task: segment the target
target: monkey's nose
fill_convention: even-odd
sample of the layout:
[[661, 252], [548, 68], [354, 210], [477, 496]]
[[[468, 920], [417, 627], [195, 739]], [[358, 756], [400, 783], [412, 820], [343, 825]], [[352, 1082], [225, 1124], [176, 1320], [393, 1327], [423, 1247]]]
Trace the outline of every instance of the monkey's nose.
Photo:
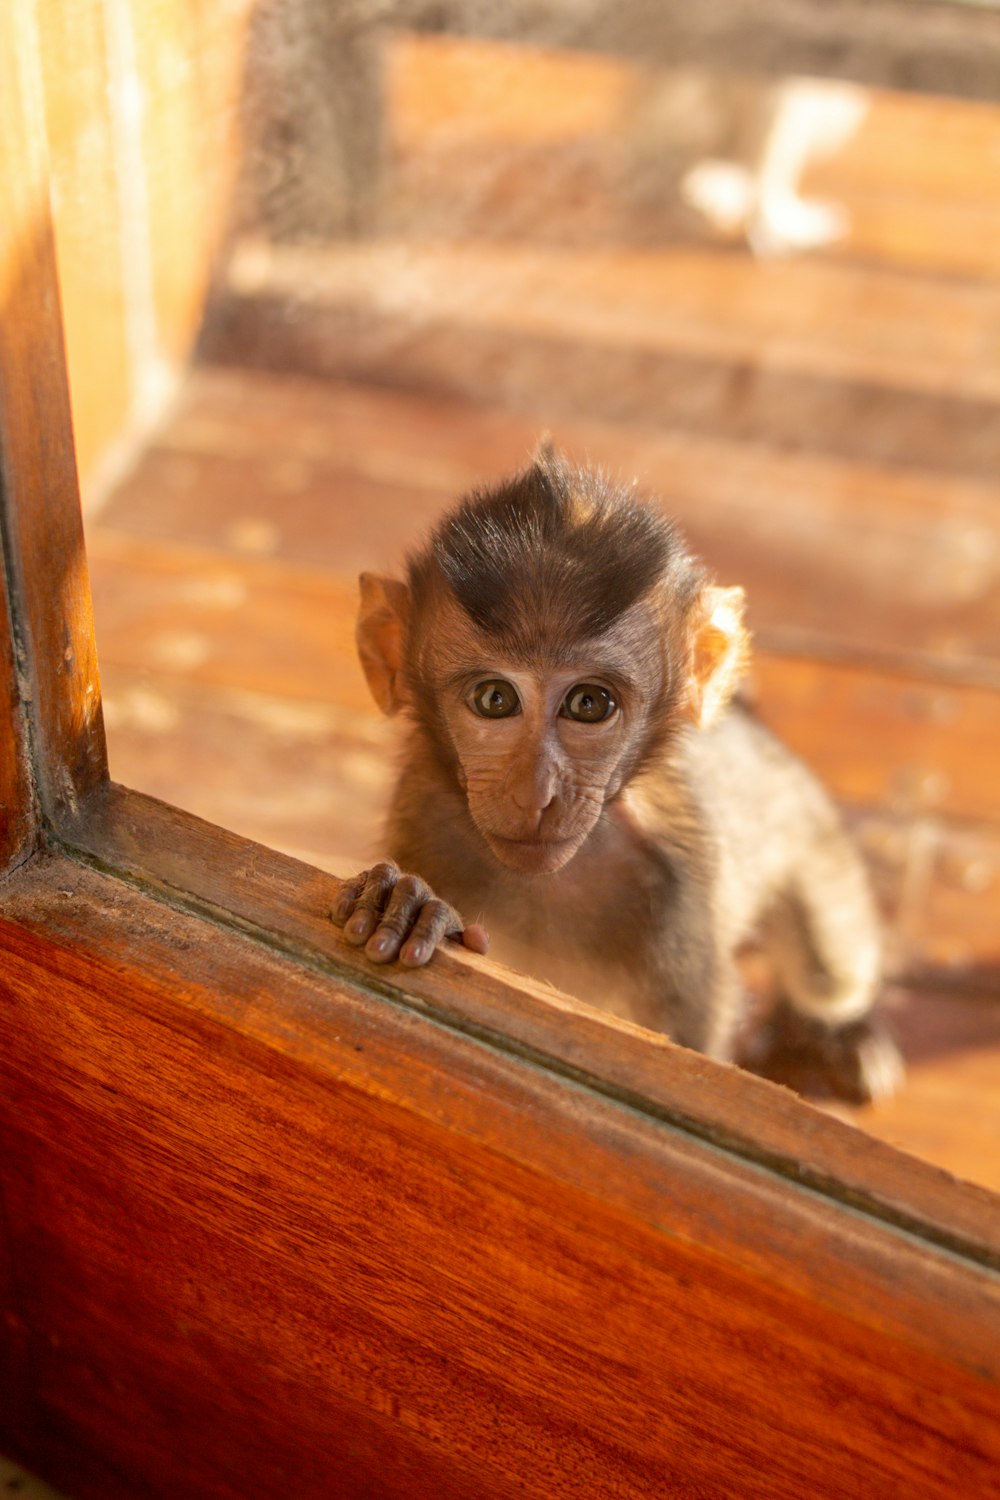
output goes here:
[[525, 791], [517, 791], [512, 793], [512, 800], [519, 811], [530, 816], [536, 820], [540, 820], [543, 815], [555, 800], [554, 794], [543, 798]]
[[548, 808], [555, 802], [557, 793], [557, 780], [555, 774], [547, 768], [537, 767], [523, 775], [513, 779], [510, 786], [511, 799], [518, 810], [539, 820]]

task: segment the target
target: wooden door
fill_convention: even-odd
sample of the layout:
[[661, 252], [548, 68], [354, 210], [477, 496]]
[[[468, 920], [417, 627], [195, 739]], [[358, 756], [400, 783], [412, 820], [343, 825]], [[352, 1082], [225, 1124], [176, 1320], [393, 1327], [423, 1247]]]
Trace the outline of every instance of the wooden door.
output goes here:
[[374, 973], [329, 924], [336, 880], [109, 782], [63, 363], [30, 0], [13, 0], [0, 15], [0, 439], [4, 564], [0, 618], [0, 864], [0, 1445], [79, 1497], [194, 1496], [398, 1497], [919, 1496], [1000, 1495], [1000, 1222], [997, 1201], [818, 1113], [792, 1095], [554, 996], [513, 985], [476, 959], [443, 954], [422, 974]]

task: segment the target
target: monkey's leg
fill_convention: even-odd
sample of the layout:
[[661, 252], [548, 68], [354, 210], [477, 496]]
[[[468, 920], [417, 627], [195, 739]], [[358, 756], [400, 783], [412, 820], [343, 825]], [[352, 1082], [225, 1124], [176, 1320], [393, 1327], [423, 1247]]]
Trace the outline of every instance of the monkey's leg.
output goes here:
[[632, 1014], [640, 1024], [665, 1033], [679, 1044], [722, 1061], [731, 1061], [736, 1030], [742, 1008], [743, 988], [738, 969], [730, 955], [717, 949], [710, 931], [698, 931], [698, 925], [679, 923], [667, 944], [663, 960], [647, 990], [636, 997]]
[[846, 836], [826, 837], [812, 852], [795, 885], [779, 899], [766, 922], [764, 938], [783, 996], [761, 1038], [758, 1065], [772, 1073], [776, 1062], [803, 1076], [811, 1086], [860, 1102], [888, 1097], [898, 1088], [904, 1072], [899, 1051], [883, 1021], [873, 1011], [879, 988], [881, 951], [877, 919], [863, 868]]

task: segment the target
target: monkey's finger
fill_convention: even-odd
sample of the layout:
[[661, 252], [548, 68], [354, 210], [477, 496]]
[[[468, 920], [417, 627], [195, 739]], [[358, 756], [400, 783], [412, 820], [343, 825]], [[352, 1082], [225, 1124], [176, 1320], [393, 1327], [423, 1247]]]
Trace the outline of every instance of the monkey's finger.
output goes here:
[[487, 931], [481, 924], [475, 923], [464, 928], [460, 935], [461, 944], [468, 949], [481, 955], [485, 955], [488, 951], [490, 939]]
[[379, 924], [379, 920], [390, 902], [400, 877], [398, 867], [390, 861], [381, 861], [368, 872], [364, 885], [355, 902], [354, 912], [345, 928], [345, 938], [355, 946], [360, 946], [366, 943]]
[[414, 928], [422, 919], [424, 908], [437, 902], [430, 888], [419, 876], [407, 873], [399, 875], [378, 927], [366, 945], [366, 955], [378, 963], [390, 962], [398, 956], [401, 946]]
[[462, 927], [461, 919], [456, 911], [446, 903], [434, 896], [424, 902], [409, 938], [400, 952], [400, 962], [409, 967], [418, 967], [428, 962], [440, 942], [449, 934], [458, 934]]
[[340, 892], [330, 912], [331, 920], [338, 926], [343, 927], [354, 911], [356, 902], [362, 891], [369, 875], [369, 871], [365, 870], [342, 881]]

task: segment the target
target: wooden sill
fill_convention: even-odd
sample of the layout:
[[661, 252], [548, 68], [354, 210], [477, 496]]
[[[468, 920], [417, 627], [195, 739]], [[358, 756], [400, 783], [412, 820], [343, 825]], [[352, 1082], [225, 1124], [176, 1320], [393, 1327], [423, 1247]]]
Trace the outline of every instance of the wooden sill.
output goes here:
[[[123, 881], [62, 852], [43, 853], [3, 883], [0, 1125], [5, 1139], [6, 1240], [19, 1273], [7, 1296], [12, 1371], [32, 1366], [32, 1396], [7, 1408], [4, 1440], [75, 1492], [127, 1499], [157, 1476], [191, 1494], [233, 1497], [279, 1482], [303, 1497], [363, 1493], [383, 1473], [393, 1496], [646, 1495], [699, 1481], [710, 1494], [852, 1494], [860, 1473], [924, 1496], [988, 1492], [997, 1467], [1000, 1282], [995, 1273], [893, 1224], [893, 1198], [932, 1211], [939, 1174], [823, 1117], [786, 1093], [451, 957], [398, 990], [321, 926], [333, 882], [114, 788], [90, 819], [123, 842], [172, 832], [171, 868]], [[989, 1194], [942, 1182], [970, 1231]], [[598, 1026], [611, 1058], [607, 1080], [588, 1073], [589, 1045]], [[262, 941], [251, 935], [263, 889], [282, 914]], [[184, 867], [199, 897], [173, 885]], [[839, 1173], [826, 1192], [803, 1181]]]
[[328, 917], [340, 887], [336, 878], [127, 788], [108, 782], [95, 788], [59, 836], [67, 851], [168, 902], [251, 936], [312, 971], [425, 1015], [437, 1023], [639, 1112], [777, 1175], [1000, 1270], [1000, 1197], [883, 1143], [815, 1108], [790, 1091], [672, 1044], [661, 1035], [593, 1009], [582, 1002], [464, 951], [442, 950], [428, 968], [415, 972], [373, 965], [343, 939]]

